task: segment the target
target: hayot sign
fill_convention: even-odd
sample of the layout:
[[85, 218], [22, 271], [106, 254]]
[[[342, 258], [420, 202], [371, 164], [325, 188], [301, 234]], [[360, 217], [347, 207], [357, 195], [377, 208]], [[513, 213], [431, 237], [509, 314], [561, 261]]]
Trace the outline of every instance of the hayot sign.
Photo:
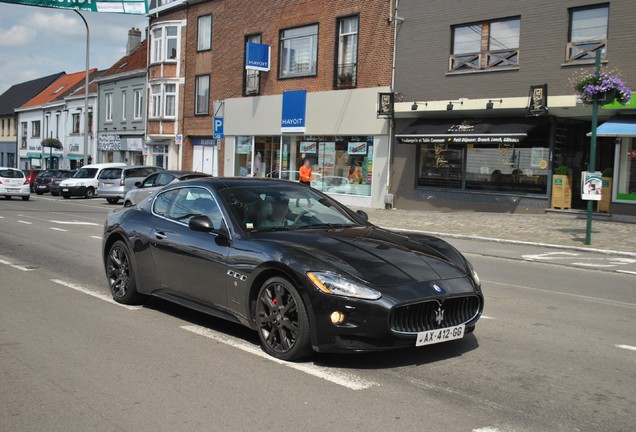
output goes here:
[[283, 93], [282, 106], [281, 132], [305, 132], [306, 100], [307, 90], [298, 90], [296, 91], [288, 91]]
[[0, 2], [51, 8], [72, 9], [84, 11], [101, 12], [131, 14], [138, 14], [142, 15], [148, 13], [148, 9], [146, 0], [0, 0]]

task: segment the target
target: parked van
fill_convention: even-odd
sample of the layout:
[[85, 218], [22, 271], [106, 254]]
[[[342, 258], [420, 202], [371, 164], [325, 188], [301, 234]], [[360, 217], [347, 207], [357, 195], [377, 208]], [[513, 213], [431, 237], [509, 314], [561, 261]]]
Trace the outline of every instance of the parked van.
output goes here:
[[71, 178], [63, 180], [59, 185], [59, 193], [66, 199], [72, 196], [83, 196], [86, 198], [94, 198], [98, 184], [98, 175], [105, 169], [115, 167], [125, 167], [126, 163], [102, 163], [100, 164], [94, 164], [86, 165], [79, 169]]
[[98, 198], [105, 198], [111, 204], [116, 204], [119, 200], [124, 198], [127, 192], [134, 188], [136, 183], [140, 182], [149, 175], [164, 170], [163, 168], [154, 166], [128, 166], [124, 167], [110, 167], [102, 170], [98, 177], [98, 185], [96, 193]]

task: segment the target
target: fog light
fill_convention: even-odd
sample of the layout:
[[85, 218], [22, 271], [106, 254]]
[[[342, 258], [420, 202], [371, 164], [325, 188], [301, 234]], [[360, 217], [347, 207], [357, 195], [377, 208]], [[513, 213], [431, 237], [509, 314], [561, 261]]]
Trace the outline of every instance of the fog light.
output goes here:
[[342, 312], [336, 311], [329, 316], [331, 320], [334, 325], [339, 325], [345, 322], [345, 316]]

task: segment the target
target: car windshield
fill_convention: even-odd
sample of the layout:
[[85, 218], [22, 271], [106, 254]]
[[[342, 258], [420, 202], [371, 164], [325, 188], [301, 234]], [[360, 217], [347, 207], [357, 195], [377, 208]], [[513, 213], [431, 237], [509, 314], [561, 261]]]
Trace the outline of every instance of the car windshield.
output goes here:
[[24, 174], [21, 171], [17, 170], [9, 169], [5, 169], [7, 170], [0, 170], [0, 177], [5, 178], [24, 178]]
[[307, 187], [292, 185], [266, 185], [262, 186], [242, 187], [224, 189], [221, 193], [234, 221], [238, 224], [243, 231], [252, 232], [322, 228], [339, 228], [353, 226], [360, 226], [359, 222], [343, 210], [331, 199], [319, 194]]
[[76, 178], [94, 178], [98, 170], [97, 168], [80, 168], [73, 177]]

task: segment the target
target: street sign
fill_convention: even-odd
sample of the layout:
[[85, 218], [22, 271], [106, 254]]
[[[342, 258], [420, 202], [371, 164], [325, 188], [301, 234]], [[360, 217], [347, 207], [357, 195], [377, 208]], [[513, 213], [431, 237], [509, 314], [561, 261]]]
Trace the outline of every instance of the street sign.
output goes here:
[[175, 137], [175, 145], [182, 145], [183, 141], [183, 134], [177, 134]]
[[50, 8], [73, 9], [83, 11], [101, 12], [131, 14], [144, 15], [148, 13], [148, 8], [146, 0], [99, 0], [94, 2], [87, 0], [0, 0], [3, 3], [10, 3]]
[[224, 139], [224, 125], [223, 118], [219, 117], [213, 117], [213, 138], [216, 139]]
[[585, 200], [600, 201], [602, 197], [602, 173], [597, 171], [592, 172], [582, 171], [582, 182], [581, 187], [582, 199]]

